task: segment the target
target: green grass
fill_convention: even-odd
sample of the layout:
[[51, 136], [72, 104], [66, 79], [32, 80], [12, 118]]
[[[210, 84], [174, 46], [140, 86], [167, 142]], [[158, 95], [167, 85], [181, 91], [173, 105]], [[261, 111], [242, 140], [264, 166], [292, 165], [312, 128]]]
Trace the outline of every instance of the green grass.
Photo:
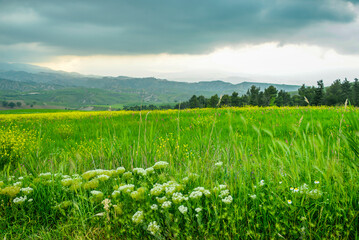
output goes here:
[[[86, 239], [100, 238], [139, 239], [154, 238], [147, 229], [150, 222], [156, 221], [161, 230], [155, 236], [160, 239], [240, 239], [358, 239], [359, 190], [359, 171], [353, 145], [348, 143], [348, 136], [352, 136], [354, 143], [358, 140], [357, 134], [358, 108], [249, 108], [199, 109], [179, 111], [107, 112], [72, 112], [23, 115], [0, 115], [2, 145], [12, 150], [13, 155], [5, 156], [3, 146], [0, 160], [7, 163], [1, 174], [5, 186], [11, 186], [23, 175], [22, 187], [31, 187], [35, 190], [27, 197], [34, 201], [16, 205], [13, 198], [4, 192], [0, 197], [0, 235], [8, 238], [22, 238], [47, 239], [51, 238]], [[171, 179], [180, 185], [177, 190], [188, 196], [199, 186], [211, 191], [211, 196], [198, 199], [190, 199], [179, 204], [172, 202], [171, 208], [154, 211], [149, 207], [153, 204], [161, 205], [150, 192], [155, 183], [165, 183]], [[75, 176], [92, 169], [116, 169], [122, 165], [128, 172], [135, 168], [149, 168], [159, 161], [169, 162], [168, 167], [145, 176], [134, 173], [133, 177], [105, 172], [111, 179], [102, 181], [95, 188], [105, 195], [97, 200], [85, 185], [88, 179]], [[117, 198], [110, 195], [122, 184], [134, 184], [134, 190], [143, 188], [144, 192], [135, 197], [122, 193]], [[214, 191], [220, 184], [225, 185], [233, 199], [233, 203], [225, 204], [220, 192]], [[107, 213], [101, 201], [108, 197], [114, 205], [121, 206], [121, 215], [113, 206]], [[70, 186], [64, 186], [60, 175], [38, 176], [45, 172], [72, 176]], [[132, 216], [139, 210], [144, 212], [144, 223], [137, 224], [132, 221]], [[179, 212], [178, 207], [182, 204], [189, 208], [186, 216]], [[104, 217], [95, 217], [100, 212], [104, 212]], [[203, 208], [199, 214], [194, 209], [198, 207]], [[68, 201], [69, 207], [60, 204]], [[22, 192], [15, 197], [24, 196]], [[166, 196], [164, 191], [159, 197]], [[220, 161], [224, 165], [216, 166]], [[14, 179], [7, 179], [13, 175]]]

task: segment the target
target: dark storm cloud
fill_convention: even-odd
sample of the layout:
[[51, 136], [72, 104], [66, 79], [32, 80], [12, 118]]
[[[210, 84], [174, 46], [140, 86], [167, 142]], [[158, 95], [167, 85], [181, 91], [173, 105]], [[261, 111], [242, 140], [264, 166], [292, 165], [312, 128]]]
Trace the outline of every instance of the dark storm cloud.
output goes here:
[[[268, 41], [291, 42], [323, 41], [323, 37], [311, 39], [306, 36], [298, 39], [294, 37], [298, 32], [322, 23], [349, 24], [356, 19], [354, 4], [359, 1], [329, 0], [179, 0], [131, 0], [93, 1], [89, 0], [77, 1], [45, 1], [33, 0], [15, 1], [0, 1], [0, 57], [5, 58], [20, 58], [22, 47], [25, 58], [40, 58], [48, 56], [71, 54], [78, 55], [109, 54], [123, 54], [172, 53], [201, 53], [208, 52], [220, 46], [244, 43], [259, 43]], [[335, 47], [336, 41], [334, 35], [334, 40], [326, 41]], [[348, 51], [352, 51], [356, 46], [348, 45]]]

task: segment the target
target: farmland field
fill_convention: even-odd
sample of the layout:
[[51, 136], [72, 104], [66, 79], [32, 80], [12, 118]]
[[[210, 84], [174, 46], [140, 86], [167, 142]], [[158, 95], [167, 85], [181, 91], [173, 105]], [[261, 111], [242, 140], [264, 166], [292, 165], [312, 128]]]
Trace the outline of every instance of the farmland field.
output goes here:
[[358, 153], [359, 109], [350, 107], [295, 107], [271, 108], [247, 107], [243, 108], [231, 108], [128, 112], [58, 112], [26, 114], [0, 114], [0, 237], [8, 239], [24, 238], [39, 239], [103, 239], [282, 239], [359, 239], [359, 174]]

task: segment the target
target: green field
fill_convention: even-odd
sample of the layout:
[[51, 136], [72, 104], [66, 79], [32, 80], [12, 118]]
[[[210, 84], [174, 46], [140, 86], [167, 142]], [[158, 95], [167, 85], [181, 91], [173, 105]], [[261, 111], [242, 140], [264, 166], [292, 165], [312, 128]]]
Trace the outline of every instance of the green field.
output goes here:
[[[358, 108], [328, 107], [256, 108], [230, 108], [129, 112], [68, 112], [25, 114], [0, 114], [0, 181], [0, 237], [6, 239], [28, 238], [33, 239], [268, 239], [359, 239], [359, 147], [359, 112]], [[106, 169], [110, 171], [89, 171], [95, 169]]]

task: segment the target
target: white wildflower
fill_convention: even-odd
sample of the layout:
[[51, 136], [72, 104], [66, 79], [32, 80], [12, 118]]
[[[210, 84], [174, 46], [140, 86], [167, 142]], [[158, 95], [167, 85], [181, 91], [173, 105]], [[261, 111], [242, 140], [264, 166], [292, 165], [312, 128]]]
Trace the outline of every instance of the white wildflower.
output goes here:
[[22, 186], [22, 182], [16, 182], [12, 185], [14, 186], [18, 186], [21, 187]]
[[225, 185], [219, 185], [219, 189], [222, 190], [227, 188], [227, 186]]
[[172, 197], [172, 201], [176, 204], [180, 203], [185, 200], [187, 201], [188, 199], [188, 197], [184, 197], [182, 193], [178, 192], [177, 192], [173, 194]]
[[97, 178], [98, 179], [101, 181], [105, 181], [109, 179], [110, 177], [108, 175], [100, 174], [102, 175], [98, 175]]
[[142, 223], [144, 219], [143, 211], [137, 211], [132, 217], [132, 221], [137, 224]]
[[170, 208], [172, 203], [170, 201], [167, 201], [163, 202], [161, 207], [165, 209], [168, 208]]
[[256, 197], [256, 194], [248, 194], [252, 199], [256, 199], [257, 195]]
[[25, 188], [21, 188], [20, 191], [24, 193], [26, 195], [30, 194], [33, 190], [33, 188], [29, 187]]
[[164, 203], [167, 199], [167, 197], [166, 196], [159, 198], [160, 197], [156, 197], [156, 200], [159, 201], [157, 202], [161, 204]]
[[292, 201], [291, 200], [287, 200], [288, 205], [289, 204], [292, 204]]
[[199, 208], [199, 207], [194, 210], [198, 213], [202, 211], [202, 208]]
[[121, 192], [117, 190], [116, 190], [111, 194], [113, 198], [116, 198], [120, 196]]
[[23, 180], [25, 178], [21, 176], [17, 179], [19, 180]]
[[223, 164], [224, 163], [220, 161], [220, 162], [215, 163], [214, 165], [217, 167], [221, 167]]
[[187, 213], [188, 209], [188, 208], [182, 205], [178, 207], [179, 211], [183, 214]]
[[317, 181], [314, 181], [314, 184], [319, 184], [321, 182]]
[[193, 199], [198, 199], [202, 197], [203, 193], [199, 191], [193, 191], [190, 195], [189, 197]]
[[41, 173], [40, 172], [39, 177], [45, 179], [50, 179], [52, 174], [49, 172], [45, 173]]
[[157, 183], [156, 183], [150, 191], [150, 194], [154, 196], [158, 196], [162, 193], [164, 189], [162, 185]]
[[158, 205], [157, 204], [153, 204], [152, 206], [151, 204], [151, 209], [153, 210], [157, 210], [158, 209]]
[[165, 190], [167, 195], [171, 195], [176, 192], [176, 188], [173, 186], [169, 186], [171, 187], [166, 187]]
[[232, 196], [230, 195], [228, 196], [223, 199], [222, 198], [222, 202], [223, 202], [227, 204], [231, 204], [233, 200]]
[[146, 174], [150, 175], [151, 174], [155, 171], [153, 167], [148, 167], [150, 168], [145, 169]]
[[146, 175], [146, 171], [142, 168], [134, 168], [133, 171], [134, 173], [139, 175], [144, 176]]
[[229, 195], [230, 193], [230, 191], [226, 189], [227, 190], [222, 190], [220, 193], [219, 197], [222, 198], [223, 198]]
[[160, 230], [160, 226], [158, 225], [156, 221], [152, 221], [154, 222], [150, 222], [147, 229], [152, 235], [156, 235]]
[[123, 167], [118, 167], [116, 170], [117, 175], [118, 174], [121, 174], [125, 172], [125, 168]]
[[158, 161], [160, 162], [156, 162], [154, 166], [152, 167], [157, 170], [166, 168], [168, 164], [167, 162], [163, 161]]
[[118, 190], [125, 193], [129, 193], [133, 191], [135, 186], [132, 184], [128, 184], [126, 185], [120, 186]]
[[265, 184], [264, 180], [261, 180], [259, 184], [260, 186], [264, 186]]
[[23, 196], [25, 197], [18, 197], [14, 199], [13, 200], [14, 203], [17, 204], [21, 204], [27, 200], [27, 196]]

